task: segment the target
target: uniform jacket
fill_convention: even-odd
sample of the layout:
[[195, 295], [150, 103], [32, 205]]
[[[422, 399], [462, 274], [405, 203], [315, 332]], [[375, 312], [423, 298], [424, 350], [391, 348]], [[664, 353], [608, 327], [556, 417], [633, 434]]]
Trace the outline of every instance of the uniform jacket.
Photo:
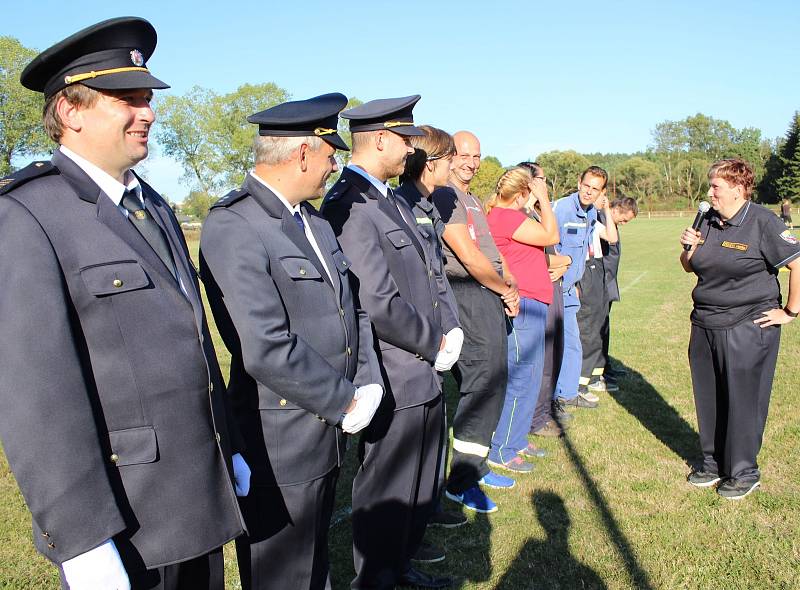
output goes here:
[[[613, 244], [601, 239], [604, 267], [605, 281], [607, 298], [609, 302], [620, 301], [620, 292], [618, 282], [618, 275], [621, 252], [620, 240]], [[605, 225], [605, 216], [603, 211], [597, 211], [598, 220]]]
[[597, 218], [596, 209], [592, 206], [586, 211], [581, 206], [577, 191], [568, 196], [556, 201], [553, 207], [559, 226], [560, 241], [557, 247], [557, 252], [562, 255], [569, 255], [572, 259], [572, 263], [562, 278], [565, 305], [580, 305], [574, 286], [582, 277], [585, 267], [585, 261]]
[[201, 240], [201, 271], [217, 325], [232, 356], [229, 390], [246, 442], [245, 456], [253, 470], [253, 485], [288, 485], [320, 478], [342, 462], [347, 437], [337, 427], [358, 386], [382, 382], [376, 355], [372, 348], [372, 332], [366, 313], [357, 308], [350, 282], [350, 262], [343, 253], [328, 223], [308, 203], [301, 206], [333, 279], [329, 278], [305, 235], [285, 205], [263, 184], [248, 174], [242, 189], [232, 192], [214, 205], [204, 225]]
[[[352, 262], [352, 270], [358, 281], [358, 296], [373, 325], [381, 364], [384, 370], [387, 389], [391, 391], [396, 409], [419, 405], [436, 398], [441, 392], [440, 380], [433, 366], [443, 335], [441, 304], [434, 263], [429, 256], [418, 232], [406, 224], [398, 209], [367, 180], [346, 167], [339, 180], [326, 195], [322, 212], [333, 228], [345, 253]], [[403, 208], [406, 219], [412, 220], [414, 216], [401, 197], [395, 201]]]
[[395, 194], [403, 198], [411, 209], [415, 218], [416, 228], [423, 238], [422, 242], [433, 265], [439, 291], [439, 299], [441, 303], [442, 326], [446, 333], [455, 328], [460, 326], [455, 298], [448, 280], [445, 274], [442, 244], [442, 237], [445, 225], [437, 209], [430, 199], [423, 196], [412, 182], [407, 182], [396, 189]]
[[182, 233], [167, 203], [144, 182], [141, 189], [148, 209], [165, 231], [188, 297], [146, 241], [98, 186], [70, 159], [56, 151], [51, 163], [38, 162], [19, 172], [0, 192], [0, 276], [4, 277], [0, 297], [0, 430], [7, 457], [32, 514], [35, 545], [49, 559], [59, 564], [113, 537], [128, 570], [151, 568], [192, 558], [220, 546], [244, 531], [230, 475], [230, 449], [240, 444], [229, 435], [223, 385], [204, 315], [199, 288]]

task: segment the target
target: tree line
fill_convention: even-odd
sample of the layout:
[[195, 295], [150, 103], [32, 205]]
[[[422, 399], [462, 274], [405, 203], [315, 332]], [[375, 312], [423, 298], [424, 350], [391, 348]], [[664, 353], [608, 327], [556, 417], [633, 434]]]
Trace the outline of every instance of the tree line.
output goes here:
[[[544, 168], [552, 194], [556, 199], [575, 190], [578, 174], [590, 165], [600, 165], [609, 172], [609, 194], [633, 196], [645, 210], [694, 208], [708, 190], [706, 173], [712, 161], [727, 157], [742, 157], [753, 165], [757, 183], [754, 199], [763, 203], [777, 203], [784, 199], [800, 203], [800, 114], [794, 113], [784, 138], [763, 138], [760, 129], [749, 127], [738, 129], [728, 122], [699, 113], [679, 121], [662, 121], [652, 131], [652, 143], [643, 151], [632, 153], [600, 153], [582, 154], [572, 150], [543, 152], [535, 158]], [[182, 212], [203, 219], [212, 203], [228, 190], [240, 185], [245, 175], [252, 167], [253, 126], [245, 122], [248, 115], [291, 99], [290, 92], [269, 81], [262, 84], [245, 84], [225, 95], [197, 86], [182, 95], [159, 94], [153, 103], [158, 115], [155, 135], [162, 152], [177, 161], [183, 169], [183, 182], [192, 189], [181, 205]], [[23, 46], [14, 37], [0, 37], [0, 178], [14, 171], [14, 163], [22, 163], [24, 159], [47, 154], [55, 148], [41, 128], [42, 95], [24, 89], [19, 83], [19, 73], [38, 52]], [[497, 158], [489, 155], [484, 158], [471, 187], [483, 199], [491, 195], [504, 167]], [[345, 127], [340, 132], [347, 142], [350, 138]], [[362, 103], [352, 98], [348, 108]], [[340, 152], [344, 164], [350, 154]]]

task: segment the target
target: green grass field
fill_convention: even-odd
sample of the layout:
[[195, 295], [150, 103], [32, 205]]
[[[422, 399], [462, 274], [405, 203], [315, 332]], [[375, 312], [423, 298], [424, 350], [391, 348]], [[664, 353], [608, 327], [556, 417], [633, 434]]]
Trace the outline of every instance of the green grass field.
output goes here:
[[[688, 467], [699, 451], [687, 356], [693, 275], [684, 274], [678, 262], [678, 235], [688, 221], [684, 219], [640, 219], [623, 228], [623, 255], [620, 276], [623, 301], [613, 306], [611, 355], [629, 370], [618, 394], [604, 394], [598, 410], [577, 410], [573, 425], [564, 439], [536, 439], [550, 454], [537, 462], [534, 473], [520, 477], [514, 490], [491, 493], [501, 510], [489, 516], [469, 515], [470, 523], [456, 530], [431, 533], [431, 540], [447, 548], [447, 560], [429, 570], [454, 575], [459, 589], [679, 589], [746, 588], [781, 589], [800, 588], [800, 421], [796, 418], [800, 400], [797, 360], [800, 356], [800, 325], [796, 322], [785, 328], [760, 463], [762, 474], [762, 490], [740, 502], [721, 501], [713, 490], [698, 490], [685, 483]], [[5, 460], [0, 453], [0, 588], [57, 588], [55, 569], [33, 551], [28, 513]], [[333, 587], [347, 589], [353, 572], [347, 511], [352, 460], [340, 478], [336, 517], [330, 540], [333, 562]], [[233, 551], [227, 547], [228, 588], [239, 588]], [[217, 349], [225, 371], [229, 362], [220, 342]], [[451, 383], [447, 393], [451, 411], [456, 398]], [[787, 274], [781, 273], [784, 295]]]

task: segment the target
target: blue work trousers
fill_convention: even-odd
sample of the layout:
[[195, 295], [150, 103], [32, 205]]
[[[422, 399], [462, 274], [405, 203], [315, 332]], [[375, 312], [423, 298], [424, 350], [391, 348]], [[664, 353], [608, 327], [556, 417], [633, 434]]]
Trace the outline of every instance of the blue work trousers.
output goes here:
[[502, 412], [491, 442], [489, 457], [494, 462], [505, 463], [514, 458], [518, 452], [527, 447], [527, 436], [536, 406], [541, 385], [543, 371], [546, 321], [548, 305], [537, 300], [528, 298], [521, 298], [519, 315], [513, 319], [508, 336], [508, 380]]
[[577, 396], [581, 372], [583, 353], [577, 319], [577, 315], [581, 304], [573, 292], [576, 288], [574, 286], [564, 293], [564, 347], [561, 367], [556, 388], [554, 392], [554, 398], [570, 399]]

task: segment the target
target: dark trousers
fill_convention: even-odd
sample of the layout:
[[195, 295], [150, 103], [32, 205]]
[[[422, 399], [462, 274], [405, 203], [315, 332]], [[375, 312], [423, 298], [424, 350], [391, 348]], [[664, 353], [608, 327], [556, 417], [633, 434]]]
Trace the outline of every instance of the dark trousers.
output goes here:
[[249, 534], [236, 539], [237, 559], [243, 590], [286, 589], [308, 590], [329, 589], [331, 585], [329, 574], [328, 533], [334, 502], [335, 488], [339, 470], [336, 468], [321, 478], [300, 484], [283, 486], [253, 485], [247, 497], [241, 498], [240, 503]]
[[604, 374], [610, 369], [609, 355], [610, 337], [610, 318], [611, 308], [613, 304], [613, 301], [609, 301], [605, 318], [601, 328], [602, 350], [602, 355], [600, 359], [601, 366], [604, 368]]
[[[224, 590], [224, 564], [222, 548], [221, 547], [209, 553], [190, 560], [171, 565], [144, 571], [129, 573], [129, 578], [131, 585], [131, 590]], [[63, 575], [63, 571], [59, 568], [62, 589], [67, 590], [69, 588]]]
[[780, 326], [761, 328], [748, 319], [732, 328], [715, 330], [692, 326], [689, 348], [689, 356], [702, 453], [704, 470], [748, 482], [757, 481], [760, 477], [756, 459], [760, 449], [766, 421], [780, 338]]
[[351, 587], [358, 590], [391, 589], [408, 568], [411, 558], [419, 547], [436, 500], [444, 432], [444, 418], [442, 396], [422, 405], [397, 410], [393, 410], [391, 398], [387, 396], [361, 438], [359, 444], [359, 469], [353, 481], [352, 504], [353, 550], [356, 575]]
[[548, 308], [545, 332], [545, 353], [541, 386], [531, 425], [531, 432], [537, 431], [553, 418], [552, 411], [552, 402], [561, 366], [561, 361], [563, 353], [563, 340], [564, 336], [563, 325], [564, 308], [561, 281], [553, 282], [553, 301]]
[[452, 371], [459, 388], [460, 397], [453, 421], [453, 451], [447, 489], [451, 494], [460, 494], [472, 487], [489, 471], [486, 461], [490, 448], [490, 443], [503, 407], [507, 382], [507, 334], [510, 330], [501, 299], [495, 294], [473, 280], [463, 281], [455, 280], [450, 283], [458, 306], [459, 317], [465, 336], [459, 360]]
[[605, 284], [605, 272], [601, 259], [590, 259], [586, 264], [585, 270], [580, 282], [580, 299], [581, 305], [577, 315], [582, 351], [581, 376], [579, 384], [585, 386], [591, 381], [592, 377], [597, 378], [602, 374], [605, 363], [601, 362], [602, 354], [602, 337], [601, 332], [608, 308]]

